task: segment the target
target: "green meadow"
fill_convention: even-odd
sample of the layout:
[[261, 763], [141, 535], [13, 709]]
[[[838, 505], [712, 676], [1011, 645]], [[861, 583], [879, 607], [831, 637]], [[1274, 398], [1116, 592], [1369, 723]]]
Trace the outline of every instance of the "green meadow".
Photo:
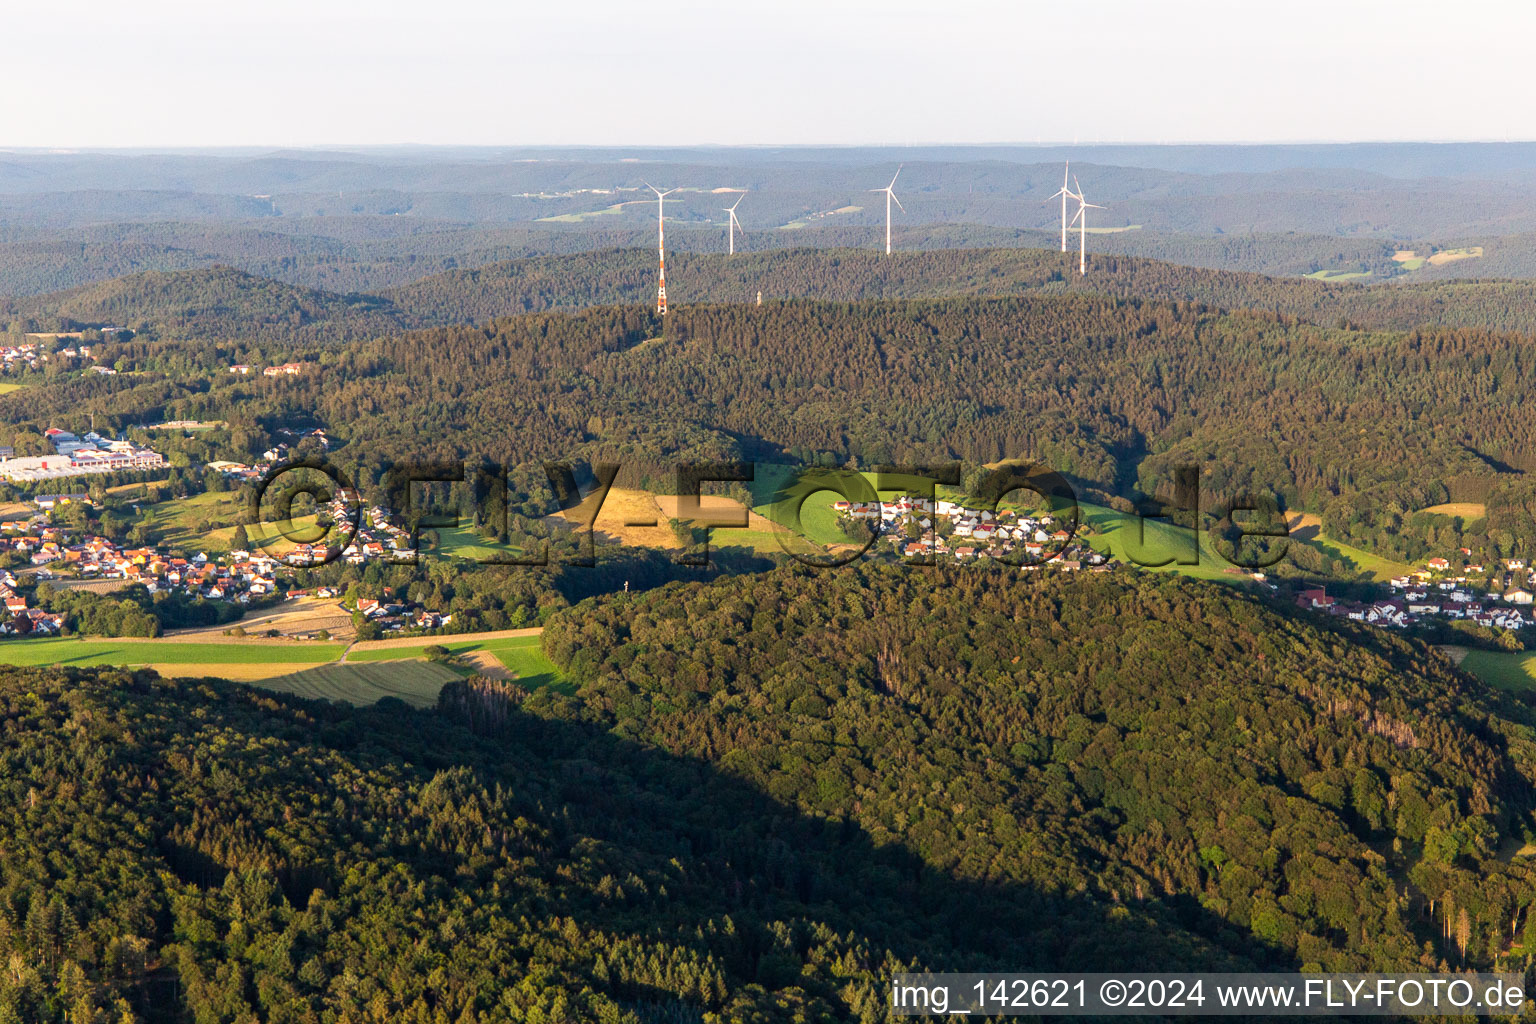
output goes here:
[[0, 640], [0, 663], [22, 666], [91, 666], [268, 664], [323, 663], [337, 660], [344, 649], [343, 644], [277, 643], [190, 643], [167, 640], [132, 641], [128, 640], [69, 638]]

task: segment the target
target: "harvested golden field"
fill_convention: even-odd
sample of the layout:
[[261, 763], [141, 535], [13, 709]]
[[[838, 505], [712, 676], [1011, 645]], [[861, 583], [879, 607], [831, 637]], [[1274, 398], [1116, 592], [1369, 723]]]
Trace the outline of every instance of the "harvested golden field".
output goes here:
[[327, 630], [338, 639], [350, 638], [354, 631], [351, 614], [342, 608], [338, 600], [303, 597], [286, 601], [274, 608], [259, 611], [231, 624], [172, 631], [166, 635], [182, 638], [200, 637], [226, 639], [224, 631], [238, 626], [253, 635], [275, 629], [285, 636], [290, 636]]
[[[653, 494], [642, 490], [613, 487], [608, 494], [593, 525], [596, 541], [602, 543], [667, 548], [679, 547]], [[580, 530], [590, 522], [597, 496], [595, 492], [574, 509], [548, 517]]]
[[1319, 515], [1312, 513], [1295, 513], [1288, 519], [1287, 526], [1290, 532], [1294, 535], [1301, 531], [1311, 530], [1313, 535], [1321, 531], [1322, 521]]
[[525, 627], [525, 628], [446, 635], [442, 637], [406, 637], [360, 642], [351, 646], [349, 653], [354, 655], [367, 652], [426, 646], [437, 643], [465, 644], [534, 637], [543, 633], [543, 627]]
[[1480, 518], [1486, 515], [1486, 507], [1483, 503], [1467, 502], [1451, 502], [1432, 506], [1422, 510], [1433, 514], [1470, 519]]
[[[700, 496], [700, 514], [705, 518], [713, 520], [731, 518], [741, 521], [739, 517], [745, 514], [746, 529], [781, 532], [785, 528], [755, 512], [750, 511], [738, 501], [722, 496], [705, 494]], [[680, 498], [674, 495], [658, 495], [653, 499], [666, 518], [679, 518], [678, 513]]]
[[1432, 265], [1437, 266], [1464, 259], [1482, 257], [1484, 247], [1478, 246], [1464, 248], [1444, 250], [1435, 253], [1428, 258], [1428, 262]]

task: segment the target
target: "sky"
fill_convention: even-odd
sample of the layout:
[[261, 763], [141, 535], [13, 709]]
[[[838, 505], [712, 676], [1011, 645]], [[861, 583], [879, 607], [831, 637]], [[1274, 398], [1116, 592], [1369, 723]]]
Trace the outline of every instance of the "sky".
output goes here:
[[0, 37], [6, 40], [0, 100], [0, 147], [431, 145], [592, 145], [1210, 142], [1536, 139], [1536, 92], [1529, 84], [1536, 6], [1524, 0], [1283, 0], [1063, 0], [1059, 2], [972, 0], [781, 0], [771, 3], [468, 0], [281, 0], [235, 5], [196, 0], [59, 0], [0, 4]]

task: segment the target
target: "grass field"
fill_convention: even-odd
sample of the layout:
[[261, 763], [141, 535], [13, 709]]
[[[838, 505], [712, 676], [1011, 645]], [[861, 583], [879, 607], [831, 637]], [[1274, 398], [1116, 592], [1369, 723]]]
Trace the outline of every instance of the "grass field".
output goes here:
[[[142, 507], [149, 526], [151, 541], [161, 547], [188, 551], [223, 552], [231, 549], [236, 526], [246, 520], [249, 511], [236, 492], [205, 492], [185, 498], [172, 498]], [[252, 544], [274, 556], [281, 555], [289, 546], [275, 524], [247, 527], [247, 535]], [[300, 540], [307, 540], [317, 532], [315, 515], [297, 517], [287, 531]], [[269, 538], [268, 547], [259, 547]]]
[[1527, 690], [1536, 689], [1536, 654], [1525, 652], [1494, 652], [1474, 649], [1467, 651], [1460, 664], [1462, 668], [1495, 688], [1506, 690]]
[[[816, 492], [808, 496], [799, 511], [798, 524], [788, 502], [778, 500], [780, 488], [790, 484], [800, 470], [796, 467], [759, 464], [756, 468], [755, 478], [750, 487], [753, 497], [753, 512], [774, 523], [797, 532], [814, 543], [825, 546], [849, 544], [849, 538], [838, 525], [838, 513], [831, 507], [836, 501], [845, 500], [843, 495], [830, 490]], [[865, 472], [862, 476], [873, 490], [876, 475]], [[887, 500], [901, 493], [897, 489], [880, 493]], [[778, 549], [777, 542], [770, 537], [769, 541]], [[722, 536], [741, 531], [726, 531]]]
[[525, 557], [524, 552], [515, 547], [489, 544], [466, 522], [455, 528], [422, 529], [421, 533], [423, 548], [438, 557], [463, 559], [478, 562], [488, 559], [513, 559]]
[[21, 389], [28, 386], [20, 383], [5, 381], [0, 381], [0, 395], [7, 394]]
[[[1233, 565], [1214, 550], [1207, 532], [1200, 532], [1197, 564], [1180, 564], [1179, 560], [1188, 560], [1195, 555], [1188, 530], [1165, 520], [1146, 519], [1138, 532], [1138, 517], [1100, 506], [1079, 503], [1082, 522], [1093, 527], [1096, 533], [1088, 537], [1089, 545], [1095, 550], [1123, 561], [1131, 561], [1153, 571], [1175, 571], [1195, 578], [1212, 579], [1231, 579]], [[1151, 565], [1171, 558], [1175, 561], [1163, 566]]]
[[317, 664], [337, 660], [345, 645], [330, 643], [190, 643], [167, 640], [49, 638], [45, 639], [13, 639], [0, 641], [0, 663], [21, 666], [90, 666], [205, 665]]

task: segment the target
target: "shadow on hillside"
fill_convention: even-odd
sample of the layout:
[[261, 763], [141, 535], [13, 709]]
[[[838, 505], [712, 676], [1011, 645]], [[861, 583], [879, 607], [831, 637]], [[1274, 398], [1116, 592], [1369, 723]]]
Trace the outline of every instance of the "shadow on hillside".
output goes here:
[[[382, 746], [426, 775], [457, 766], [474, 768], [483, 785], [511, 787], [531, 808], [522, 812], [551, 831], [558, 861], [593, 839], [617, 847], [643, 877], [648, 870], [681, 877], [668, 885], [668, 899], [627, 909], [562, 901], [558, 911], [594, 927], [670, 934], [675, 941], [694, 944], [697, 927], [729, 916], [742, 938], [745, 962], [731, 964], [733, 974], [771, 987], [795, 983], [800, 969], [775, 959], [769, 921], [821, 921], [842, 936], [854, 932], [906, 962], [953, 971], [1249, 969], [1294, 970], [1295, 961], [1184, 897], [1123, 904], [1078, 893], [1054, 893], [1012, 884], [966, 881], [928, 864], [899, 841], [879, 842], [855, 822], [807, 816], [710, 764], [626, 740], [591, 723], [540, 717], [513, 708], [493, 738], [472, 733], [443, 712], [416, 712], [388, 703], [353, 713], [337, 708], [349, 735], [340, 742]], [[452, 879], [464, 866], [447, 857], [432, 870]], [[420, 862], [421, 851], [401, 850], [400, 855]], [[668, 868], [674, 857], [685, 870]]]

